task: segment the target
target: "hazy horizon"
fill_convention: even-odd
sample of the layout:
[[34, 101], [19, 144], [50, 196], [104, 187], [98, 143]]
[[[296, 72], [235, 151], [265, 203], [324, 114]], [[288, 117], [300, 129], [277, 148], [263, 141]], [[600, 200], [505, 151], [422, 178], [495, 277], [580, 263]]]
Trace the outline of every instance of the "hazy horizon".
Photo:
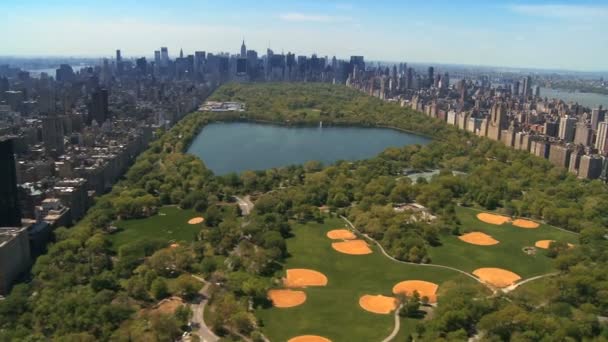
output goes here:
[[163, 2], [154, 0], [143, 3], [135, 1], [93, 1], [59, 0], [51, 4], [33, 0], [4, 0], [0, 9], [12, 15], [0, 24], [0, 31], [19, 31], [5, 37], [0, 55], [30, 57], [112, 57], [114, 49], [121, 49], [124, 56], [149, 56], [161, 46], [168, 46], [172, 56], [177, 56], [181, 47], [187, 54], [196, 50], [238, 52], [243, 37], [249, 49], [256, 49], [262, 56], [268, 46], [277, 53], [290, 51], [297, 54], [345, 57], [362, 54], [368, 61], [398, 61], [434, 64], [597, 72], [608, 71], [608, 63], [608, 1], [583, 2], [575, 4], [542, 0], [485, 2], [480, 0], [415, 2], [404, 3], [386, 0], [337, 2], [291, 1], [278, 3], [267, 0], [261, 0], [253, 4], [244, 0], [233, 1], [229, 3], [208, 1], [176, 0], [169, 7]]

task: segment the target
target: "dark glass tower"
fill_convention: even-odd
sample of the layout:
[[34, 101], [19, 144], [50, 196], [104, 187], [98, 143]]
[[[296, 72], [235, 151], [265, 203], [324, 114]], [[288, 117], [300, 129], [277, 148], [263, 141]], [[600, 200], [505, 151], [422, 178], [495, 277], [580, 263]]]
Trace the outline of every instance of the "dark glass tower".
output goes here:
[[16, 173], [13, 143], [11, 139], [0, 137], [0, 227], [21, 227], [21, 215], [18, 202], [18, 195]]

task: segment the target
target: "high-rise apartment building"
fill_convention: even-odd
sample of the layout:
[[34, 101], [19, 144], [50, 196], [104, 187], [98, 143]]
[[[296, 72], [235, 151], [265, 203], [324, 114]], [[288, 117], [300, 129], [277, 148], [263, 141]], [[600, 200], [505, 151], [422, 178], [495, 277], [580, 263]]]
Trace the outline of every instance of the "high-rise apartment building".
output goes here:
[[598, 150], [598, 153], [605, 155], [608, 155], [608, 122], [599, 122], [598, 127], [595, 146]]
[[574, 140], [575, 131], [577, 120], [575, 117], [565, 116], [560, 119], [559, 128], [559, 132], [558, 137], [566, 142], [573, 142]]
[[21, 214], [19, 206], [16, 171], [16, 167], [14, 154], [13, 141], [8, 138], [0, 138], [0, 227], [21, 227]]

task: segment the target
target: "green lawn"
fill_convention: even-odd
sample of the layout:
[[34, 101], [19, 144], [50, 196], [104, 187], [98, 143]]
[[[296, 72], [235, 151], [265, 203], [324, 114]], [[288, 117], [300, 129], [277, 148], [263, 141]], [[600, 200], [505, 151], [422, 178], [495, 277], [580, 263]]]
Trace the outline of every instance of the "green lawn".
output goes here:
[[565, 232], [544, 224], [536, 229], [522, 229], [507, 223], [502, 225], [494, 225], [485, 223], [475, 218], [479, 211], [457, 206], [456, 211], [462, 225], [461, 231], [477, 231], [485, 233], [501, 242], [495, 246], [477, 246], [466, 243], [451, 235], [442, 236], [442, 246], [429, 249], [432, 263], [452, 266], [469, 272], [482, 267], [494, 267], [503, 268], [514, 272], [525, 278], [547, 273], [553, 271], [552, 260], [546, 256], [546, 250], [538, 249], [536, 255], [528, 255], [521, 250], [525, 246], [533, 246], [537, 240], [556, 240], [578, 244], [578, 238], [576, 234]]
[[195, 236], [200, 232], [202, 225], [191, 225], [187, 223], [188, 220], [201, 215], [192, 210], [183, 210], [177, 207], [167, 206], [160, 209], [157, 215], [142, 219], [135, 219], [116, 222], [117, 227], [121, 230], [109, 236], [113, 244], [113, 247], [117, 250], [120, 246], [143, 238], [156, 239], [165, 239], [168, 243], [174, 241], [193, 241]]
[[[370, 313], [361, 309], [358, 304], [359, 297], [365, 294], [377, 294], [392, 295], [391, 291], [394, 284], [404, 280], [421, 279], [441, 284], [448, 280], [456, 280], [460, 282], [474, 282], [470, 278], [450, 270], [396, 263], [383, 256], [375, 246], [373, 254], [360, 256], [347, 255], [339, 253], [331, 248], [332, 241], [325, 236], [328, 230], [344, 227], [345, 223], [339, 219], [327, 219], [324, 224], [293, 225], [294, 237], [286, 240], [290, 256], [284, 268], [308, 268], [320, 271], [328, 277], [328, 285], [324, 287], [312, 287], [303, 290], [307, 293], [307, 301], [301, 306], [285, 309], [272, 308], [258, 309], [255, 314], [262, 320], [264, 333], [273, 341], [285, 341], [295, 336], [309, 334], [324, 336], [335, 342], [346, 341], [380, 341], [393, 330], [394, 320], [393, 315], [381, 315]], [[405, 329], [412, 329], [415, 325], [415, 320], [402, 319]], [[406, 336], [407, 332], [403, 330], [398, 336]]]

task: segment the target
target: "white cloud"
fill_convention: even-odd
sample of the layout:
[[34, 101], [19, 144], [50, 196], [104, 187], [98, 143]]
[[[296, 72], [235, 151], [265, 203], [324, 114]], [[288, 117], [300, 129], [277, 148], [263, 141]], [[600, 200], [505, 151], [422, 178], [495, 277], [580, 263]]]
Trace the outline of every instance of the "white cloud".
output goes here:
[[538, 16], [569, 19], [567, 18], [595, 18], [602, 17], [600, 18], [608, 17], [608, 6], [576, 5], [550, 4], [544, 5], [511, 5], [507, 7], [514, 12], [526, 15], [534, 16]]
[[291, 22], [305, 22], [324, 23], [328, 23], [347, 22], [352, 20], [352, 18], [344, 16], [335, 16], [329, 15], [315, 14], [295, 12], [291, 12], [287, 13], [279, 14], [279, 18], [284, 21]]

